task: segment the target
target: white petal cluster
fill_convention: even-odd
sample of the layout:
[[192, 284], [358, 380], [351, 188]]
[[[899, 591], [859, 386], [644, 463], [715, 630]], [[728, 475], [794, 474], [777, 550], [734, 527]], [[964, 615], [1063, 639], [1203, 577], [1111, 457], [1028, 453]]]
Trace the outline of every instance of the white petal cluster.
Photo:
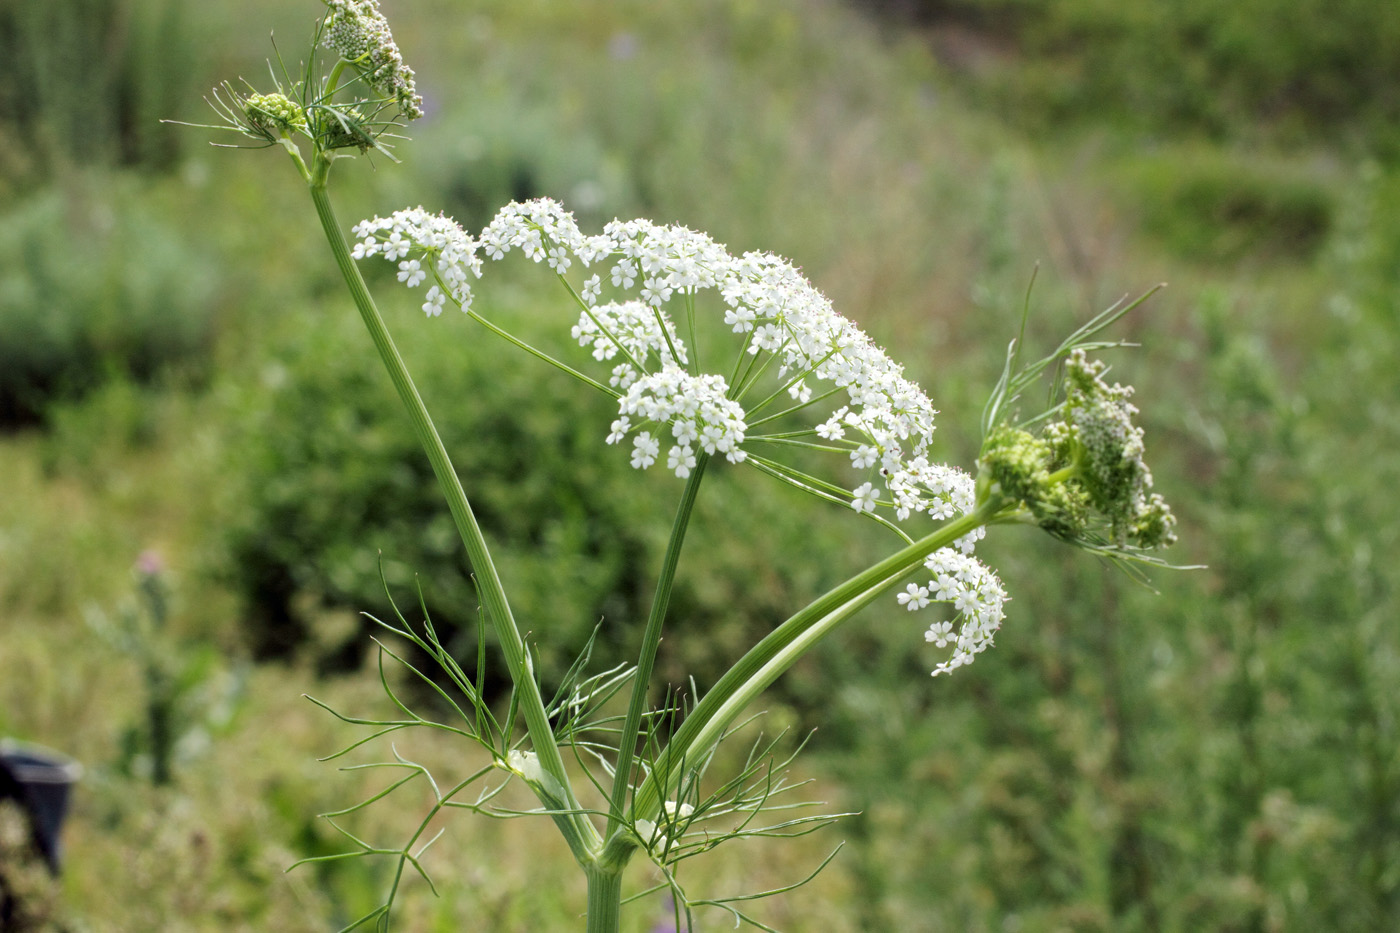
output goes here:
[[364, 79], [375, 91], [396, 102], [403, 117], [412, 120], [422, 116], [422, 98], [416, 92], [414, 71], [405, 64], [377, 0], [325, 0], [329, 12], [325, 21], [324, 44], [356, 67]]
[[[675, 365], [668, 365], [660, 371], [646, 374], [634, 380], [619, 401], [620, 418], [614, 424], [608, 442], [615, 443], [625, 435], [632, 425], [669, 424], [675, 442], [668, 456], [668, 466], [681, 478], [688, 476], [696, 461], [693, 450], [697, 445], [709, 455], [721, 453], [732, 463], [742, 462], [748, 455], [741, 448], [746, 428], [742, 405], [727, 397], [727, 386], [723, 378], [714, 374], [693, 375]], [[642, 431], [635, 440], [633, 466], [649, 467], [659, 452], [659, 442], [647, 431]]]
[[661, 365], [685, 364], [687, 360], [684, 346], [678, 336], [673, 323], [653, 308], [637, 300], [593, 307], [582, 312], [571, 333], [581, 346], [591, 346], [595, 360], [608, 361], [622, 355], [625, 361], [614, 368], [610, 381], [613, 386], [623, 390], [631, 386], [646, 369], [648, 362], [654, 359]]
[[428, 277], [421, 260], [425, 258], [436, 272], [435, 283], [429, 287], [423, 309], [430, 316], [438, 316], [449, 298], [464, 310], [471, 305], [470, 278], [481, 276], [482, 263], [477, 253], [478, 243], [452, 220], [441, 215], [433, 215], [419, 207], [396, 212], [388, 218], [377, 217], [362, 222], [352, 229], [357, 241], [351, 253], [356, 260], [377, 255], [399, 264], [399, 280], [412, 288], [424, 283]]
[[1001, 582], [995, 573], [977, 559], [957, 548], [942, 548], [926, 558], [925, 567], [933, 576], [926, 585], [911, 584], [897, 599], [911, 611], [921, 608], [931, 601], [951, 604], [957, 612], [954, 620], [933, 623], [925, 633], [925, 640], [940, 648], [953, 645], [952, 656], [933, 670], [933, 676], [949, 672], [972, 662], [976, 655], [992, 645], [995, 634], [1004, 618], [1004, 603], [1008, 600]]
[[501, 209], [491, 223], [483, 230], [480, 238], [482, 247], [490, 259], [498, 260], [514, 249], [520, 249], [526, 257], [538, 263], [547, 261], [561, 275], [571, 266], [570, 253], [586, 267], [613, 250], [613, 241], [607, 236], [586, 237], [581, 233], [572, 215], [551, 199], [537, 199], [525, 202], [514, 202]]

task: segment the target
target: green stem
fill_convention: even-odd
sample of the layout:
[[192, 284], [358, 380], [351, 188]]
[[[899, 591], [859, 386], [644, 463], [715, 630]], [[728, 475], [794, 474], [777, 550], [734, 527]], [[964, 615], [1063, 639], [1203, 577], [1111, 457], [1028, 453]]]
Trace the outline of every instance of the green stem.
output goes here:
[[349, 63], [343, 58], [337, 61], [328, 77], [323, 94], [325, 100], [330, 100], [338, 90], [340, 77]]
[[544, 771], [556, 781], [545, 802], [578, 861], [591, 861], [603, 841], [583, 812], [573, 792], [524, 644], [484, 538], [451, 461], [422, 400], [352, 258], [347, 243], [335, 217], [325, 184], [331, 161], [319, 156], [313, 165], [311, 195], [339, 269], [427, 455], [465, 547], [482, 602], [493, 625], [517, 693], [532, 745]]
[[710, 456], [702, 452], [688, 479], [676, 514], [645, 630], [634, 675], [630, 702], [621, 734], [605, 836], [609, 838], [624, 830], [622, 824], [636, 747], [647, 702], [648, 689], [681, 550], [701, 481]]
[[606, 869], [593, 865], [584, 867], [587, 878], [587, 933], [616, 933], [619, 928], [621, 910], [622, 876], [621, 868]]
[[[937, 530], [860, 573], [805, 607], [759, 642], [726, 672], [684, 721], [634, 795], [632, 814], [635, 818], [653, 818], [689, 764], [700, 760], [720, 739], [745, 706], [827, 634], [906, 575], [934, 551], [951, 544], [964, 535], [995, 520], [1010, 504], [995, 495], [969, 514], [946, 523]], [[610, 838], [603, 860], [622, 857], [627, 840]]]

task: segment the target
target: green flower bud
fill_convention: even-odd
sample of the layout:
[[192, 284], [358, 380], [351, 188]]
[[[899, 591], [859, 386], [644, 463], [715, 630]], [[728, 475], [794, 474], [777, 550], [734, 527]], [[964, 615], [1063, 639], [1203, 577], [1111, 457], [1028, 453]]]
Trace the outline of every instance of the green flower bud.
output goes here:
[[298, 104], [279, 92], [272, 94], [255, 94], [247, 98], [243, 105], [244, 114], [255, 128], [273, 136], [284, 136], [306, 127], [307, 123], [305, 112]]
[[357, 148], [363, 153], [376, 146], [375, 137], [367, 125], [365, 116], [357, 109], [340, 106], [335, 108], [324, 107], [318, 109], [319, 144], [324, 151], [351, 148]]
[[1139, 546], [1145, 548], [1155, 548], [1168, 546], [1176, 541], [1176, 536], [1174, 531], [1176, 520], [1165, 500], [1158, 494], [1153, 493], [1139, 512], [1129, 537]]
[[1107, 368], [1103, 362], [1088, 360], [1083, 350], [1075, 350], [1066, 363], [1067, 384], [1066, 419], [1075, 449], [1075, 459], [1079, 466], [1079, 479], [1094, 508], [1108, 519], [1115, 544], [1131, 543], [1141, 547], [1156, 547], [1172, 543], [1174, 519], [1161, 496], [1151, 495], [1152, 475], [1144, 460], [1143, 430], [1131, 422], [1138, 409], [1129, 402], [1133, 388], [1106, 384], [1101, 377]]
[[1129, 401], [1133, 389], [1104, 383], [1105, 363], [1090, 360], [1078, 349], [1066, 360], [1067, 392], [1064, 408], [1066, 419], [1047, 425], [1039, 437], [1005, 424], [992, 430], [985, 441], [980, 459], [983, 474], [1004, 495], [1021, 503], [1043, 529], [1059, 538], [1100, 547], [1105, 537], [1115, 547], [1159, 548], [1174, 543], [1175, 518], [1161, 496], [1150, 492], [1153, 478], [1143, 458], [1143, 431], [1131, 421], [1137, 410]]
[[1053, 438], [1054, 432], [1038, 438], [1025, 431], [1003, 425], [995, 429], [986, 440], [981, 459], [982, 468], [1000, 488], [1001, 493], [1024, 504], [1042, 528], [1057, 537], [1071, 539], [1078, 537], [1088, 524], [1089, 512], [1087, 497], [1077, 484], [1057, 480], [1052, 474], [1070, 464]]

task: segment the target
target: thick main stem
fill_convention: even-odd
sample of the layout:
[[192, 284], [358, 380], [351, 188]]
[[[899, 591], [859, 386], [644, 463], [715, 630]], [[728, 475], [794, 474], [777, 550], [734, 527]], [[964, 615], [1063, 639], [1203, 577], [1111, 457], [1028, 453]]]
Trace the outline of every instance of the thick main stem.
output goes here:
[[586, 933], [617, 933], [620, 921], [622, 885], [622, 870], [620, 866], [607, 869], [595, 864], [584, 868], [588, 880]]
[[529, 665], [526, 650], [486, 544], [456, 472], [424, 404], [356, 266], [332, 208], [324, 181], [330, 164], [319, 158], [313, 168], [310, 189], [314, 204], [338, 266], [389, 375], [411, 419], [415, 431], [433, 469], [466, 550], [482, 602], [493, 625], [516, 690], [534, 752], [545, 772], [554, 778], [563, 798], [544, 800], [577, 860], [591, 863], [603, 840], [585, 815], [575, 797], [538, 686]]

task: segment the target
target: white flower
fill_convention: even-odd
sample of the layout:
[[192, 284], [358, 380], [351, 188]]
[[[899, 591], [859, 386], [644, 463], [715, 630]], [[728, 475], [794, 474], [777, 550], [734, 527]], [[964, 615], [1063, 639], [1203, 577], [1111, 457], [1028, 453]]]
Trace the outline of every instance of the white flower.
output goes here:
[[673, 471], [678, 478], [684, 478], [688, 477], [697, 464], [697, 459], [689, 445], [676, 445], [671, 448], [668, 454], [667, 468]]
[[925, 640], [941, 648], [945, 647], [953, 637], [953, 622], [945, 620], [933, 623], [925, 633]]
[[398, 230], [393, 230], [389, 238], [382, 246], [382, 253], [385, 259], [395, 261], [407, 254], [412, 243], [404, 237], [402, 232]]
[[[391, 261], [399, 261], [399, 279], [410, 287], [417, 287], [427, 279], [421, 260], [424, 256], [435, 262], [438, 273], [449, 290], [446, 294], [436, 284], [430, 288], [423, 310], [433, 317], [439, 314], [448, 298], [465, 310], [471, 303], [470, 279], [481, 275], [481, 260], [476, 254], [480, 244], [452, 221], [440, 215], [432, 215], [420, 208], [397, 211], [388, 218], [377, 217], [357, 224], [353, 231], [358, 241], [351, 253], [356, 259], [379, 255]], [[411, 254], [417, 254], [416, 258], [404, 259]]]
[[629, 358], [628, 369], [673, 360], [672, 349], [679, 355], [678, 363], [688, 362], [684, 348], [670, 319], [658, 316], [655, 310], [638, 301], [597, 306], [581, 313], [571, 333], [581, 346], [592, 346], [594, 358], [600, 361], [612, 359], [621, 354]]
[[824, 422], [816, 427], [816, 432], [820, 437], [830, 440], [838, 440], [843, 438], [845, 433], [842, 423], [848, 409], [843, 408], [835, 412]]
[[[935, 668], [934, 675], [948, 672], [971, 662], [976, 654], [991, 646], [995, 634], [1004, 618], [1004, 604], [1007, 598], [1000, 581], [992, 571], [975, 558], [956, 548], [942, 548], [926, 558], [925, 567], [934, 575], [927, 588], [931, 600], [952, 603], [957, 612], [956, 621], [934, 623], [925, 634], [925, 639], [941, 649], [953, 641], [955, 650], [950, 658]], [[900, 601], [913, 609], [912, 601], [901, 594]], [[954, 637], [955, 622], [961, 620], [961, 626]], [[916, 591], [912, 583], [909, 592]]]
[[873, 483], [868, 482], [854, 490], [852, 506], [857, 512], [874, 512], [877, 502]]
[[643, 469], [655, 462], [660, 449], [659, 444], [649, 432], [642, 432], [634, 440], [634, 448], [631, 460], [633, 468]]
[[581, 292], [581, 297], [585, 303], [591, 306], [595, 304], [601, 292], [601, 279], [599, 275], [595, 274], [584, 282]]
[[850, 457], [853, 466], [857, 469], [865, 469], [873, 465], [877, 458], [878, 453], [875, 448], [868, 445], [861, 445], [851, 452]]
[[428, 291], [423, 308], [424, 312], [429, 316], [436, 316], [440, 314], [446, 301], [446, 297], [439, 287], [434, 285]]
[[906, 588], [906, 592], [898, 594], [897, 599], [900, 604], [906, 606], [910, 612], [925, 607], [929, 602], [929, 589], [910, 582]]
[[421, 263], [416, 260], [405, 260], [399, 264], [398, 280], [405, 283], [411, 288], [415, 287], [426, 279], [426, 274], [421, 268]]
[[643, 301], [652, 305], [659, 306], [669, 299], [673, 290], [663, 281], [654, 278], [646, 280], [640, 294]]
[[562, 247], [553, 247], [546, 252], [548, 265], [557, 273], [563, 275], [571, 265], [571, 260], [568, 255]]
[[[678, 425], [673, 431], [680, 443], [671, 453], [675, 460], [669, 466], [680, 476], [686, 476], [696, 463], [690, 453], [688, 439], [694, 434], [701, 448], [708, 454], [723, 452], [732, 461], [743, 460], [740, 448], [746, 427], [741, 406], [727, 396], [727, 384], [723, 378], [713, 374], [694, 376], [677, 366], [667, 365], [661, 371], [640, 376], [619, 400], [619, 412], [625, 416], [638, 416], [647, 421], [663, 423], [677, 421]], [[645, 453], [633, 452], [632, 465], [638, 468], [650, 466], [659, 451], [659, 444], [644, 431], [648, 444]]]
[[672, 423], [672, 432], [677, 443], [688, 446], [694, 443], [698, 438], [698, 432], [694, 421], [687, 418], [679, 418]]
[[616, 287], [630, 289], [634, 285], [636, 278], [636, 267], [630, 260], [624, 259], [614, 266], [611, 274], [612, 284]]
[[630, 428], [630, 419], [625, 416], [613, 421], [610, 427], [610, 432], [606, 439], [606, 443], [611, 445], [619, 442], [625, 438]]

